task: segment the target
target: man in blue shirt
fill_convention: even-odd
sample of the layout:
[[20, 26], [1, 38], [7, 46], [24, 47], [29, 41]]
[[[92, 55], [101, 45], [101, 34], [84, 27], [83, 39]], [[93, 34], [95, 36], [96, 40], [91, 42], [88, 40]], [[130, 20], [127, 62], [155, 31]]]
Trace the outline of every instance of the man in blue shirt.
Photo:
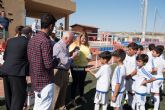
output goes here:
[[3, 38], [5, 38], [5, 40], [8, 36], [8, 30], [9, 24], [9, 20], [10, 19], [6, 18], [6, 15], [4, 11], [1, 12], [0, 21], [0, 29], [2, 33], [3, 31]]

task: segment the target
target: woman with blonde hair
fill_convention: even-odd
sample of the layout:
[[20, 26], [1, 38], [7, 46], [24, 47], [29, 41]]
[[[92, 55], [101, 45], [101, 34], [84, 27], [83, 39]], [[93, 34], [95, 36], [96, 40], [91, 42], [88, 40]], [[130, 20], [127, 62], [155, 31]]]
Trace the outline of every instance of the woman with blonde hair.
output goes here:
[[81, 101], [84, 101], [82, 102], [87, 103], [87, 101], [84, 97], [84, 84], [86, 76], [86, 73], [85, 68], [86, 68], [88, 64], [88, 60], [92, 59], [92, 57], [89, 47], [88, 41], [88, 37], [87, 33], [83, 32], [84, 33], [81, 33], [77, 39], [71, 44], [69, 48], [70, 52], [78, 51], [79, 52], [77, 57], [75, 58], [71, 67], [72, 80], [71, 87], [71, 91], [72, 105], [77, 106], [77, 105], [75, 101], [76, 90], [78, 86]]

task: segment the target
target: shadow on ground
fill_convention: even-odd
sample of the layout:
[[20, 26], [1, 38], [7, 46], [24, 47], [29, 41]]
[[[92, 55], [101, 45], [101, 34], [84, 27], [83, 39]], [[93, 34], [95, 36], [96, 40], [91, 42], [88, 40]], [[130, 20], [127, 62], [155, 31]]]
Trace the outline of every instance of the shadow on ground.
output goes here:
[[[92, 75], [88, 74], [87, 75], [85, 83], [85, 95], [84, 95], [88, 102], [86, 104], [82, 102], [81, 101], [79, 98], [78, 93], [77, 91], [76, 97], [77, 95], [76, 103], [78, 104], [77, 108], [72, 106], [70, 103], [71, 102], [70, 93], [71, 83], [71, 79], [70, 79], [67, 91], [67, 96], [66, 100], [67, 110], [94, 110], [94, 98], [95, 92], [96, 80]], [[5, 102], [4, 98], [0, 98], [0, 110], [6, 110], [5, 107]], [[162, 99], [165, 99], [165, 95], [163, 95], [161, 99], [160, 110], [165, 110], [165, 101]], [[153, 104], [151, 103], [147, 104], [146, 105], [146, 110], [148, 110], [150, 109], [148, 108], [152, 108], [149, 110], [152, 110], [153, 110]], [[125, 109], [123, 110], [129, 110], [131, 109], [127, 106], [129, 105], [125, 105], [124, 107]], [[109, 106], [107, 110], [113, 110], [113, 108]], [[165, 87], [165, 81], [164, 83], [164, 89]], [[29, 110], [32, 110], [32, 106], [31, 109]], [[165, 93], [165, 88], [164, 91]]]

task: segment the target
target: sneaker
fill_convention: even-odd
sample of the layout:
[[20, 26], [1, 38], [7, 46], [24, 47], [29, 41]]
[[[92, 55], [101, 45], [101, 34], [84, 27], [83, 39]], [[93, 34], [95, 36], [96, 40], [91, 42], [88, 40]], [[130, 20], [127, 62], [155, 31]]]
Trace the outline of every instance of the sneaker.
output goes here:
[[77, 105], [77, 104], [75, 100], [72, 100], [71, 102], [71, 106], [72, 104], [75, 108]]
[[128, 104], [128, 101], [124, 99], [123, 99], [121, 103], [123, 104], [121, 105]]
[[87, 99], [86, 101], [85, 97], [80, 97], [81, 101], [85, 103], [87, 103]]

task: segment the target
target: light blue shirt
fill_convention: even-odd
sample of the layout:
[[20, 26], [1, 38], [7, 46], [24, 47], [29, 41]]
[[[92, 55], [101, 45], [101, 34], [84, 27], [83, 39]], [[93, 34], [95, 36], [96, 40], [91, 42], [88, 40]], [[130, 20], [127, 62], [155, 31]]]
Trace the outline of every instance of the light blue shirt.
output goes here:
[[70, 65], [73, 59], [71, 58], [70, 58], [69, 54], [69, 50], [67, 46], [63, 40], [62, 39], [54, 45], [53, 50], [53, 56], [55, 56], [60, 59], [60, 64], [59, 62], [58, 68], [67, 69], [71, 68], [70, 67]]

